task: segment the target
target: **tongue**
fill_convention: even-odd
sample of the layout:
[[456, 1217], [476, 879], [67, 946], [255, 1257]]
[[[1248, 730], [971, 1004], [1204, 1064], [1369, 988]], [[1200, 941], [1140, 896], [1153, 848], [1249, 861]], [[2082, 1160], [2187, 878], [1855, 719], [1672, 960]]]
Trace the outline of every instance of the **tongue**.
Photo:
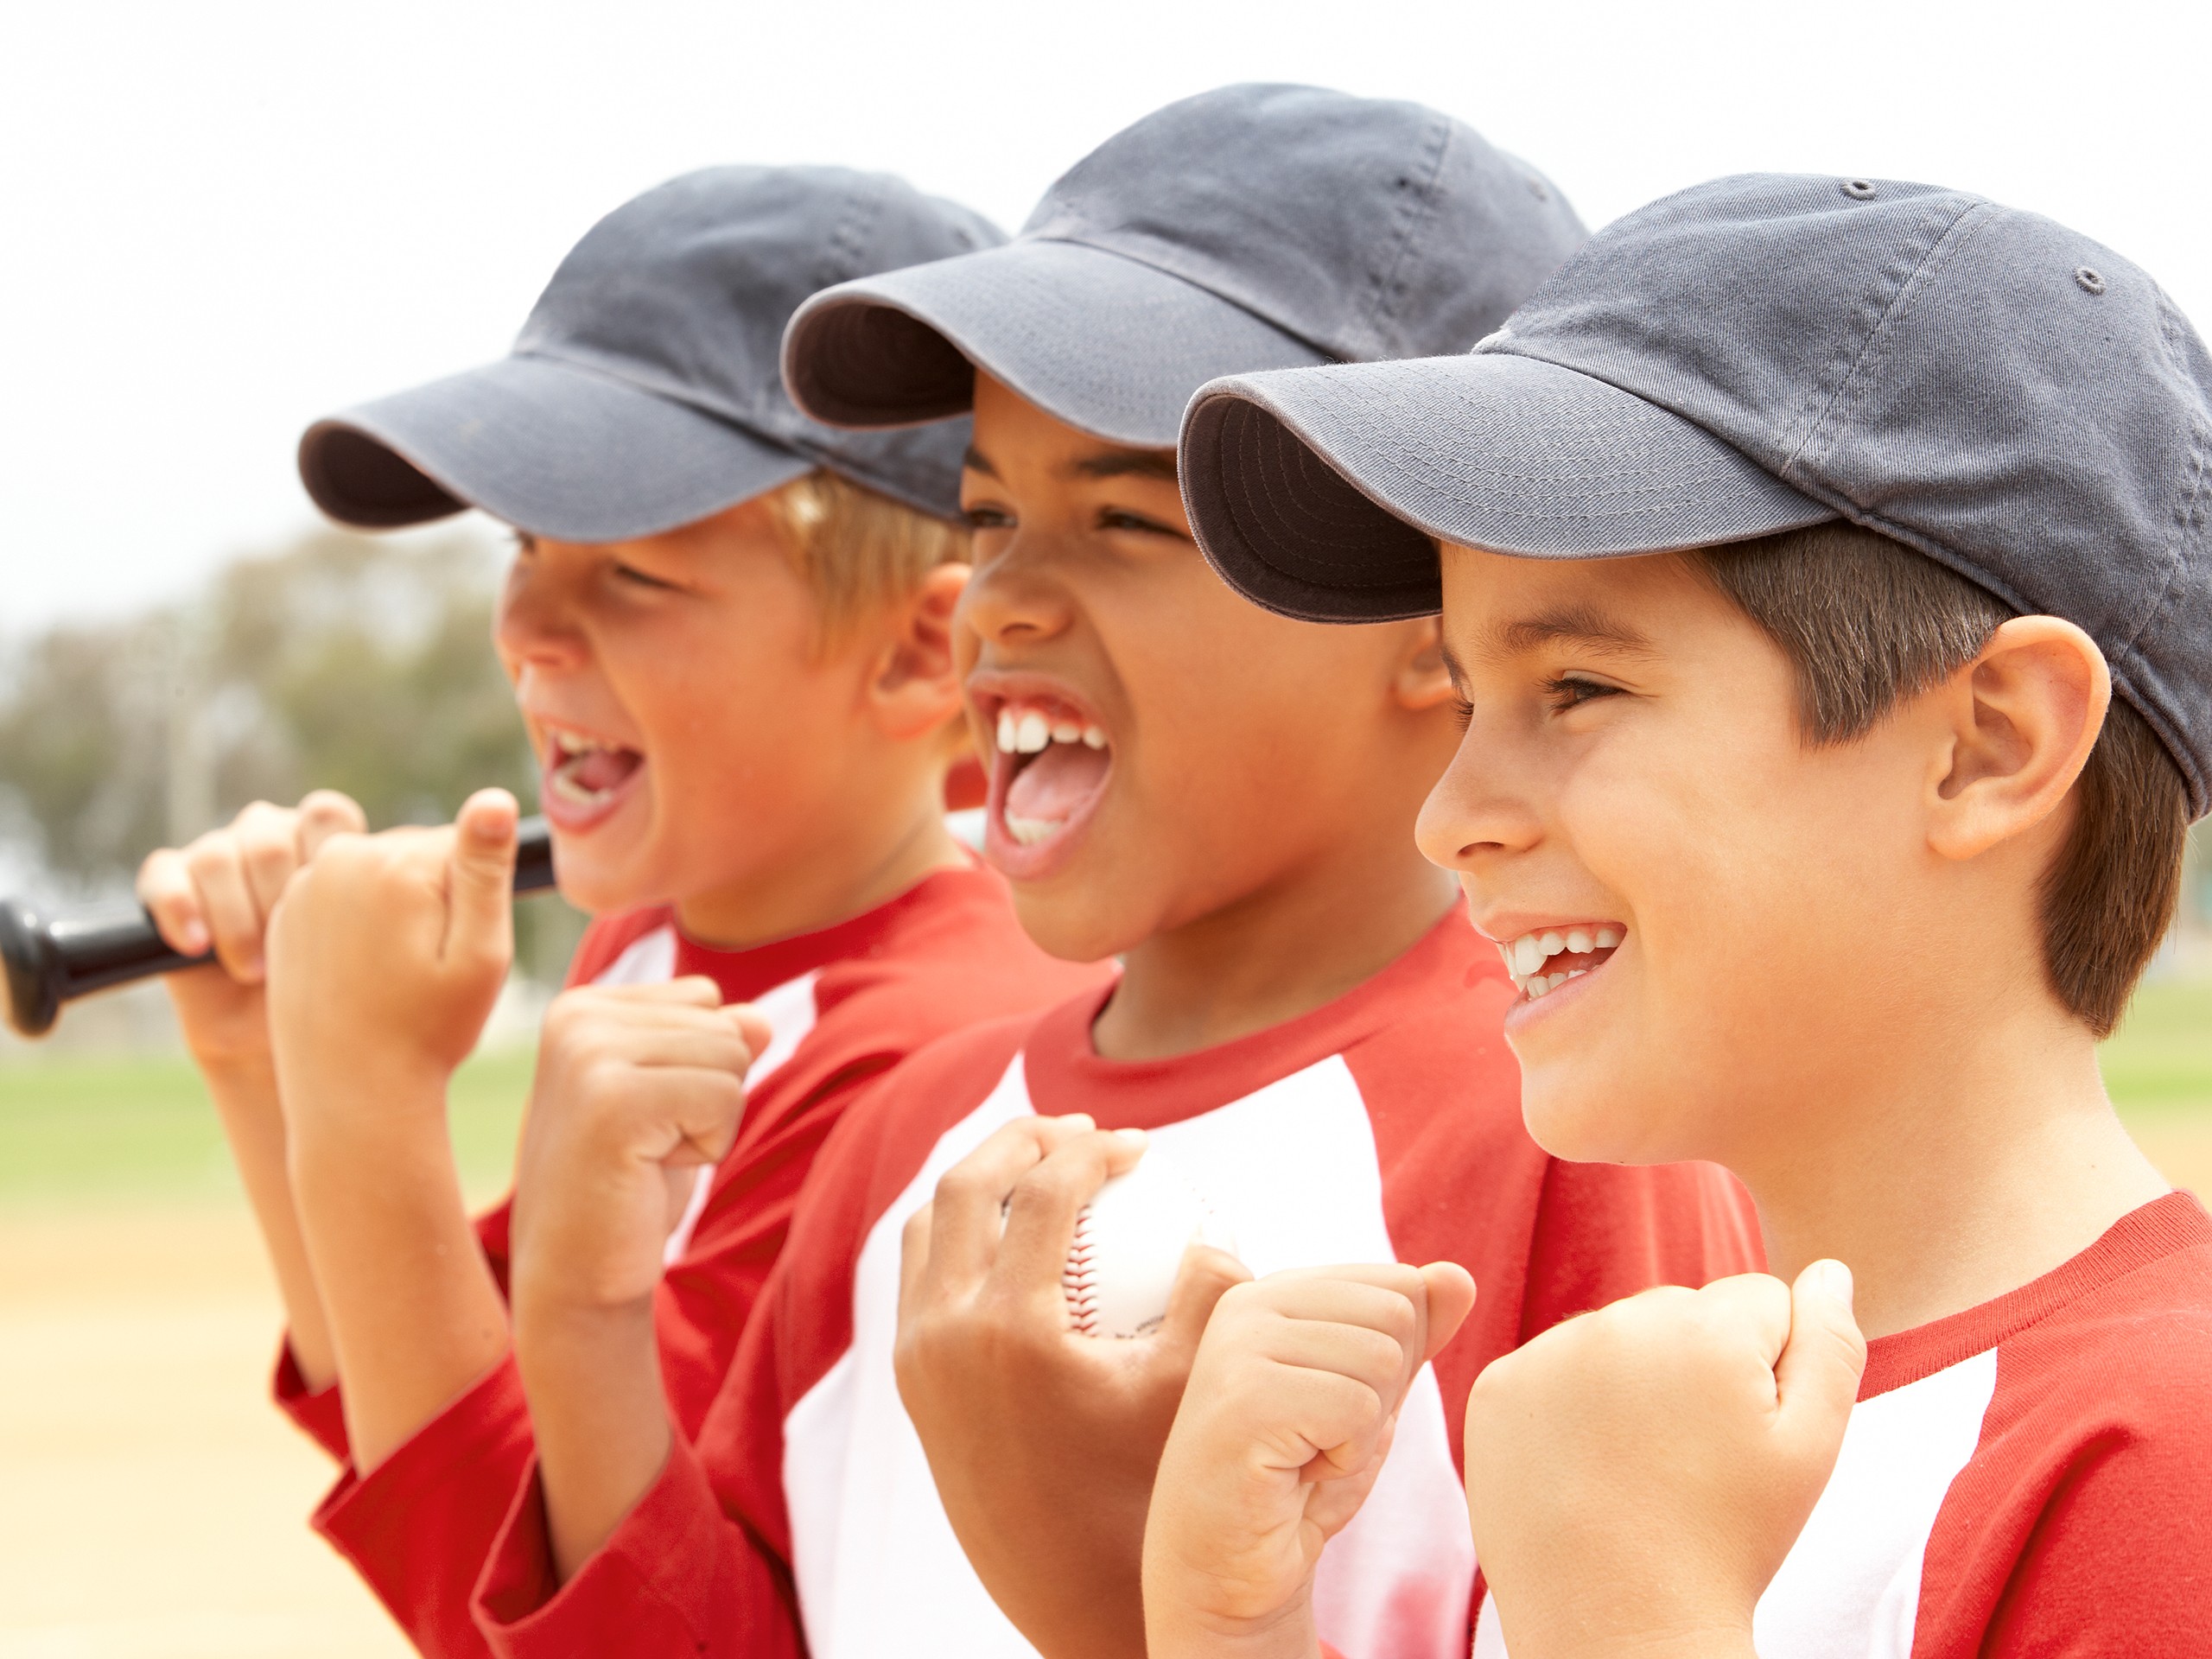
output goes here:
[[601, 749], [590, 752], [572, 763], [569, 776], [580, 787], [594, 793], [613, 789], [629, 777], [641, 763], [643, 758], [637, 751]]
[[1111, 760], [1107, 752], [1082, 745], [1055, 742], [1015, 775], [1007, 786], [1004, 805], [1007, 812], [1019, 817], [1063, 822], [1102, 786]]

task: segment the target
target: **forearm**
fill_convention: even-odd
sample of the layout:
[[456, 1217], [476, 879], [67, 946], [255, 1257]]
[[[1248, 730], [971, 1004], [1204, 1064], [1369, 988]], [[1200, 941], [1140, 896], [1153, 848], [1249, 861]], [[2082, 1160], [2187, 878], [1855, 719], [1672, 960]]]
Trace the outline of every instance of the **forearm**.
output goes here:
[[670, 1454], [672, 1432], [663, 1387], [652, 1299], [613, 1308], [588, 1308], [526, 1300], [517, 1306], [517, 1362], [531, 1414], [553, 1560], [564, 1583], [601, 1548], [658, 1478]]
[[[443, 1121], [444, 1078], [355, 1076], [345, 1079], [297, 1079], [317, 1091], [313, 1111], [295, 1110], [289, 1123], [289, 1171], [305, 1251], [321, 1294], [345, 1402], [346, 1426], [357, 1469], [372, 1469], [500, 1360], [510, 1343], [505, 1306], [467, 1215]], [[296, 1102], [304, 1095], [289, 1077], [285, 1084]]]
[[200, 1062], [200, 1069], [263, 1238], [285, 1310], [289, 1344], [301, 1376], [312, 1389], [320, 1390], [334, 1381], [337, 1368], [325, 1314], [301, 1231], [287, 1166], [286, 1137], [274, 1064], [265, 1053], [256, 1058]]

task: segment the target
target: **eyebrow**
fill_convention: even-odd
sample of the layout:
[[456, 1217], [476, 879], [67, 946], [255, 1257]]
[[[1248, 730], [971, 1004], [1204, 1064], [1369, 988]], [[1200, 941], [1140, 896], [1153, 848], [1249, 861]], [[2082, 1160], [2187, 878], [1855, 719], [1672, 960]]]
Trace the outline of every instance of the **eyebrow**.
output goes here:
[[971, 444], [965, 450], [963, 459], [963, 468], [977, 472], [995, 479], [999, 477], [996, 468], [982, 451]]
[[1570, 605], [1500, 624], [1492, 630], [1485, 649], [1498, 657], [1523, 654], [1549, 645], [1568, 644], [1618, 658], [1648, 658], [1655, 653], [1650, 641], [1637, 629], [1592, 606]]
[[1100, 480], [1127, 476], [1149, 477], [1173, 484], [1179, 480], [1175, 450], [1116, 449], [1096, 453], [1076, 461], [1069, 470], [1078, 477]]

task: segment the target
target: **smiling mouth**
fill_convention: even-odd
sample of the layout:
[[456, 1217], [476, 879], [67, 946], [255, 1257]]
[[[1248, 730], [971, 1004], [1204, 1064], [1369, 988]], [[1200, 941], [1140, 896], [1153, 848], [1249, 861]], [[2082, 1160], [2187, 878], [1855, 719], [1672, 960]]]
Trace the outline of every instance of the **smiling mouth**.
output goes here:
[[1103, 797], [1113, 762], [1112, 746], [1103, 728], [1082, 712], [1050, 697], [1015, 696], [996, 709], [987, 834], [993, 859], [1011, 876], [1039, 875], [1069, 847]]
[[1609, 960], [1624, 938], [1625, 931], [1611, 923], [1585, 923], [1527, 932], [1510, 941], [1496, 943], [1509, 974], [1527, 1001], [1537, 1001], [1573, 979], [1581, 977]]
[[614, 804], [642, 772], [646, 758], [639, 750], [550, 725], [545, 728], [546, 745], [543, 762], [543, 798], [549, 812], [569, 819], [594, 819]]

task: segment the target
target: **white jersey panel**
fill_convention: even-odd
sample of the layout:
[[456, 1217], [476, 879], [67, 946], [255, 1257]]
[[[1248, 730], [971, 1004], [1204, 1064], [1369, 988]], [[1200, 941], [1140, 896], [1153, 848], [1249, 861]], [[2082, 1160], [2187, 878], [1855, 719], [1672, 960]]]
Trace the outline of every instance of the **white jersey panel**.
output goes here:
[[591, 982], [594, 985], [607, 987], [665, 982], [674, 976], [677, 938], [673, 925], [664, 925], [636, 939]]
[[931, 1197], [940, 1177], [1003, 1123], [1033, 1113], [1019, 1056], [985, 1101], [941, 1138], [921, 1169], [871, 1230], [855, 1266], [853, 1344], [825, 1376], [793, 1407], [785, 1421], [784, 1487], [791, 1530], [793, 1572], [811, 1659], [874, 1659], [912, 1649], [919, 1631], [966, 1659], [1033, 1653], [994, 1604], [968, 1565], [942, 1509], [922, 1448], [898, 1395], [893, 1368], [901, 1234], [905, 1221]]
[[[1926, 1377], [1855, 1404], [1832, 1476], [1805, 1527], [1756, 1609], [1753, 1636], [1759, 1659], [1910, 1659], [1926, 1546], [1948, 1488], [1975, 1452], [1996, 1382], [1998, 1353], [1993, 1349]], [[1473, 1659], [1502, 1659], [1505, 1653], [1493, 1602], [1484, 1599]]]
[[[964, 1659], [1025, 1659], [1034, 1651], [992, 1603], [962, 1554], [897, 1392], [893, 1366], [901, 1229], [944, 1173], [1002, 1123], [1033, 1111], [1018, 1058], [987, 1100], [939, 1141], [924, 1167], [871, 1230], [856, 1264], [853, 1347], [786, 1417], [784, 1476], [801, 1611], [813, 1659], [868, 1659], [911, 1646], [915, 1631], [930, 1631]], [[1240, 1254], [1256, 1274], [1341, 1262], [1395, 1261], [1383, 1213], [1379, 1162], [1366, 1106], [1348, 1067], [1334, 1056], [1213, 1111], [1150, 1131], [1151, 1144], [1194, 1179], [1235, 1232]], [[1389, 1461], [1360, 1516], [1329, 1547], [1318, 1575], [1315, 1607], [1321, 1636], [1354, 1659], [1454, 1659], [1461, 1651], [1474, 1564], [1439, 1389], [1426, 1370], [1408, 1402]]]
[[[772, 988], [753, 1000], [752, 1004], [771, 1023], [772, 1039], [749, 1068], [745, 1081], [748, 1093], [764, 1083], [790, 1058], [813, 1028], [818, 1017], [814, 992], [820, 970], [815, 969]], [[664, 1266], [674, 1265], [686, 1251], [711, 1192], [715, 1166], [702, 1166], [696, 1171], [693, 1189], [683, 1214], [664, 1245]], [[670, 974], [663, 978], [672, 977], [673, 954], [671, 950]]]

